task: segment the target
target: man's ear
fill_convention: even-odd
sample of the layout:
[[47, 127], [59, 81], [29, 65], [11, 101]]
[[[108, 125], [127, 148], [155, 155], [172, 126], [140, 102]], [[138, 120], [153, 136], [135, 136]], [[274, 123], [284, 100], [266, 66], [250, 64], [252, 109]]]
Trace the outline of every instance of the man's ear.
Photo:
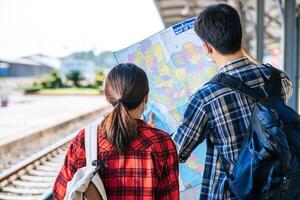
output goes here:
[[207, 42], [203, 42], [203, 44], [204, 48], [207, 53], [208, 54], [212, 54], [213, 50], [213, 47]]

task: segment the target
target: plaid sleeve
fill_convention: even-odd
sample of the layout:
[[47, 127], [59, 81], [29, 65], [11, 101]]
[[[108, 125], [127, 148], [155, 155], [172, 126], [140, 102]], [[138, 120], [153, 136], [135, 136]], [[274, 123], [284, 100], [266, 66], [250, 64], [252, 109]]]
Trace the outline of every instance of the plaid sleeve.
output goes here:
[[79, 168], [85, 166], [85, 161], [84, 140], [84, 130], [83, 130], [79, 132], [79, 133], [73, 141], [69, 148], [65, 157], [64, 163], [57, 177], [53, 187], [53, 198], [56, 200], [63, 200], [66, 192], [67, 182], [71, 180], [73, 176]]
[[196, 95], [193, 95], [190, 100], [187, 107], [182, 121], [177, 131], [172, 137], [177, 147], [177, 149], [179, 153], [179, 162], [184, 162], [187, 160], [191, 153], [197, 146], [199, 144], [204, 140], [206, 136], [203, 132], [203, 128], [205, 125], [207, 121], [207, 116], [205, 112], [203, 103], [201, 99]]
[[289, 99], [292, 95], [292, 83], [288, 75], [284, 72], [282, 72], [281, 75], [282, 91], [281, 90], [282, 94], [282, 98], [285, 100], [286, 105]]
[[179, 200], [179, 174], [178, 157], [175, 145], [171, 139], [171, 137], [166, 143], [166, 145], [163, 145], [162, 150], [159, 156], [158, 155], [160, 162], [161, 167], [161, 171], [156, 195], [156, 199], [163, 200]]

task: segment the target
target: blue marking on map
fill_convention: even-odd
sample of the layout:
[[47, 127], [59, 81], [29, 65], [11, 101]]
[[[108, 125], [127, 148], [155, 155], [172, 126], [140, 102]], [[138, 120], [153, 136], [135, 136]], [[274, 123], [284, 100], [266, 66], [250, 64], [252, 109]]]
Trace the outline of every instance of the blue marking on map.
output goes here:
[[194, 27], [194, 23], [196, 18], [191, 18], [191, 19], [178, 23], [172, 26], [172, 28], [175, 34], [177, 35], [186, 31], [193, 28]]

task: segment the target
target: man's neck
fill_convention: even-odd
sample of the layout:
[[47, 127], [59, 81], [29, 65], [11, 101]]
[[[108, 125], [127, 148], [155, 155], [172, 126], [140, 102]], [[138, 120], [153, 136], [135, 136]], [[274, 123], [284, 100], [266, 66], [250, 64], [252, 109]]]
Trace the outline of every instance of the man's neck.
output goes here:
[[221, 67], [230, 62], [238, 59], [244, 56], [243, 52], [240, 50], [236, 52], [236, 53], [228, 55], [220, 55], [222, 54], [217, 55], [216, 59], [215, 60], [218, 66]]

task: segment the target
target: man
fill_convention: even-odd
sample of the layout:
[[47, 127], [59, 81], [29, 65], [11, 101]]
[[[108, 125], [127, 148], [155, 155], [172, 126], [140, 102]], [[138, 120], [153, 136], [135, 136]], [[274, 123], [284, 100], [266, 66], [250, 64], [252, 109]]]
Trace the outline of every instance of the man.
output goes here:
[[[233, 193], [229, 190], [225, 171], [222, 166], [222, 160], [221, 156], [230, 163], [230, 170], [232, 170], [236, 162], [245, 137], [247, 134], [251, 112], [251, 107], [255, 102], [250, 98], [229, 88], [216, 84], [208, 83], [198, 90], [191, 98], [186, 110], [182, 121], [177, 131], [173, 136], [173, 138], [178, 148], [180, 162], [185, 162], [196, 147], [206, 139], [207, 147], [205, 166], [200, 198], [201, 200], [210, 199], [237, 199]], [[268, 90], [264, 81], [264, 77], [270, 79], [270, 71], [262, 65], [256, 64], [250, 60], [241, 47], [242, 35], [242, 30], [239, 16], [236, 10], [230, 6], [225, 4], [218, 4], [207, 7], [204, 11], [200, 13], [195, 23], [195, 30], [198, 36], [202, 39], [204, 49], [207, 54], [219, 67], [218, 73], [227, 73], [241, 80], [249, 86], [256, 92], [265, 97], [268, 96]], [[291, 94], [291, 83], [285, 73], [281, 73], [282, 89], [282, 97], [286, 102]]]

